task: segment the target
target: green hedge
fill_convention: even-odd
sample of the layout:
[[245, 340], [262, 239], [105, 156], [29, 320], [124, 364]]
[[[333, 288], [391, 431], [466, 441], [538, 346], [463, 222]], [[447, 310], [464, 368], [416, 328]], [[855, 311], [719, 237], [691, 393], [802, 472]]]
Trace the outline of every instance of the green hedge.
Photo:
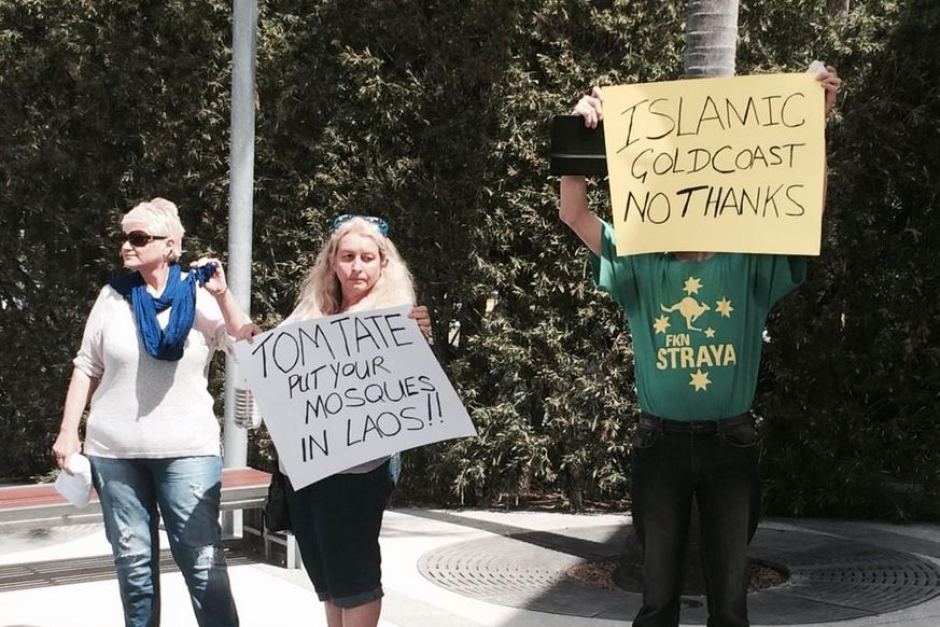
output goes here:
[[[267, 326], [290, 311], [296, 287], [335, 214], [346, 212], [383, 214], [416, 276], [422, 301], [434, 309], [436, 351], [472, 412], [480, 437], [406, 453], [404, 496], [429, 502], [513, 503], [533, 495], [558, 494], [573, 508], [627, 498], [629, 438], [634, 407], [630, 339], [615, 305], [589, 287], [584, 254], [556, 216], [557, 183], [546, 175], [547, 125], [591, 84], [672, 79], [682, 73], [683, 7], [657, 1], [531, 0], [354, 1], [274, 0], [260, 3], [253, 312]], [[937, 180], [937, 8], [925, 0], [902, 3], [856, 2], [849, 16], [834, 21], [813, 1], [742, 2], [738, 72], [801, 70], [815, 56], [837, 64], [847, 83], [839, 114], [830, 129], [832, 170], [824, 256], [812, 264], [810, 281], [773, 314], [758, 405], [766, 424], [765, 489], [771, 512], [811, 515], [936, 516], [927, 505], [937, 486], [938, 341]], [[115, 218], [138, 199], [160, 194], [179, 202], [191, 254], [225, 251], [231, 4], [217, 0], [122, 1], [0, 0], [0, 226], [6, 238], [0, 271], [0, 439], [0, 476], [19, 478], [46, 473], [68, 374], [88, 308], [101, 284], [118, 269]], [[269, 450], [264, 433], [254, 436], [253, 463], [264, 464]], [[485, 316], [484, 303], [493, 289], [500, 293], [496, 310]], [[607, 203], [602, 181], [591, 192], [598, 208]], [[459, 323], [459, 345], [446, 341]]]

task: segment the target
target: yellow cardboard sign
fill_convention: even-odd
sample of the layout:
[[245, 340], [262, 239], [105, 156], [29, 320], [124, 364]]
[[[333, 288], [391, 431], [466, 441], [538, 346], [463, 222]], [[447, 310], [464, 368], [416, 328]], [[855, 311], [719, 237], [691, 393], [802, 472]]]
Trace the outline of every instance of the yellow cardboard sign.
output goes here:
[[818, 255], [820, 249], [825, 157], [824, 90], [812, 74], [772, 74], [604, 87], [604, 133], [618, 255], [675, 251], [736, 252]]

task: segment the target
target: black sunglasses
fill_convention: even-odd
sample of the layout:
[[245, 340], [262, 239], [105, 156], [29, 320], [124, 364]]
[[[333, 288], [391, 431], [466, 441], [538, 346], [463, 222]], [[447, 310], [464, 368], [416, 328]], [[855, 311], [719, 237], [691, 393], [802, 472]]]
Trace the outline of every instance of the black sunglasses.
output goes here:
[[151, 241], [167, 239], [169, 236], [155, 236], [142, 231], [133, 231], [125, 234], [124, 233], [123, 240], [135, 247], [142, 247], [148, 245]]

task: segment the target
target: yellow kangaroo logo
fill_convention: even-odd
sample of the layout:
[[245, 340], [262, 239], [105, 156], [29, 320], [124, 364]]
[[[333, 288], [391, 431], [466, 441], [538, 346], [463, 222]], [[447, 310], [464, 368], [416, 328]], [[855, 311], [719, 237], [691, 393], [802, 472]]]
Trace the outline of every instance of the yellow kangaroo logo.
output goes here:
[[709, 305], [699, 302], [690, 296], [687, 296], [669, 308], [661, 305], [662, 311], [669, 313], [678, 311], [685, 319], [688, 330], [702, 331], [703, 330], [692, 325], [702, 314], [711, 309]]

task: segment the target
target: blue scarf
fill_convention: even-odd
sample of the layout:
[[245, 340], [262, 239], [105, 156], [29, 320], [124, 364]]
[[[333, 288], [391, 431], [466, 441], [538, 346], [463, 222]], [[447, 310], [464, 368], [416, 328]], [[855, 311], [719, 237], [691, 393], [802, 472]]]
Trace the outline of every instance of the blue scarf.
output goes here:
[[[216, 269], [211, 263], [191, 270], [182, 281], [180, 264], [172, 263], [165, 289], [159, 298], [155, 298], [150, 294], [140, 273], [136, 272], [113, 279], [109, 284], [126, 299], [130, 301], [141, 340], [148, 354], [157, 359], [175, 361], [182, 357], [184, 345], [194, 321], [197, 284], [202, 287], [214, 273]], [[161, 329], [157, 320], [157, 313], [171, 307], [170, 319], [166, 329]]]

